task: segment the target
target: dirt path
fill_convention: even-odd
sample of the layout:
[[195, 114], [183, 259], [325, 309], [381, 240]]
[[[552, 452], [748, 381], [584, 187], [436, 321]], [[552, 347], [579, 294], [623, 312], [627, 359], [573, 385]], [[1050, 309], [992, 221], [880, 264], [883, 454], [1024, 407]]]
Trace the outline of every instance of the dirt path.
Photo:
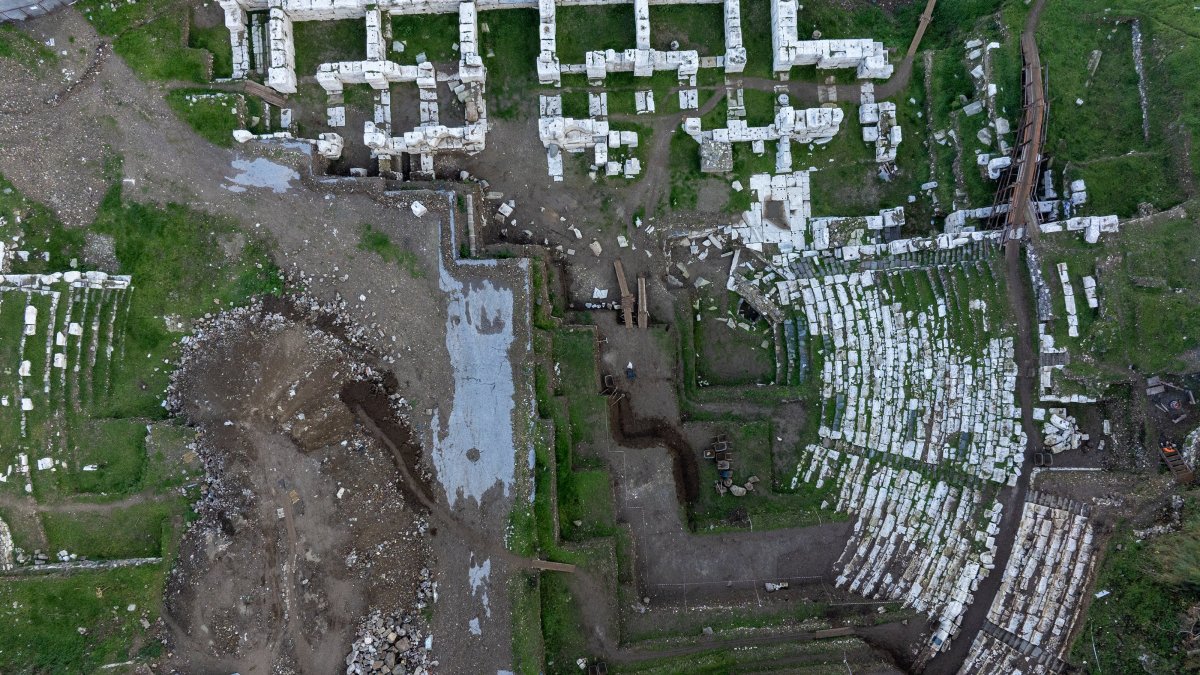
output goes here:
[[21, 496], [5, 493], [0, 493], [0, 506], [5, 509], [10, 532], [21, 532], [33, 537], [34, 546], [42, 550], [46, 550], [49, 544], [46, 534], [39, 515], [39, 506], [33, 496]]
[[166, 494], [157, 494], [150, 492], [141, 492], [118, 500], [101, 502], [81, 501], [58, 501], [46, 503], [37, 503], [31, 498], [25, 498], [14, 494], [0, 493], [0, 507], [11, 508], [28, 508], [31, 502], [33, 511], [40, 513], [105, 513], [150, 502], [163, 501], [174, 499], [174, 495]]

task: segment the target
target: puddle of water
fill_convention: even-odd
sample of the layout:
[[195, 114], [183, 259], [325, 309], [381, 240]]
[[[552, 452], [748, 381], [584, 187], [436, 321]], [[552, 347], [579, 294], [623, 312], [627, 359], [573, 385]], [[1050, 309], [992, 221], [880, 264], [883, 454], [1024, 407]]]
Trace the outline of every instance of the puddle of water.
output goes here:
[[471, 634], [477, 636], [482, 634], [479, 617], [476, 617], [469, 620], [469, 629]]
[[483, 563], [477, 566], [472, 562], [468, 573], [469, 581], [473, 596], [477, 591], [479, 586], [486, 582], [490, 574], [490, 559], [485, 559]]
[[454, 376], [454, 390], [444, 434], [440, 411], [432, 421], [433, 461], [451, 507], [455, 507], [459, 499], [474, 499], [478, 504], [486, 491], [500, 483], [506, 496], [509, 492], [516, 468], [513, 419], [515, 386], [509, 350], [514, 340], [514, 294], [512, 289], [495, 286], [490, 280], [465, 283], [457, 280], [439, 260], [439, 287], [448, 295], [446, 344]]
[[277, 193], [283, 193], [290, 189], [292, 180], [299, 180], [299, 174], [289, 167], [275, 163], [263, 158], [258, 158], [253, 160], [236, 159], [232, 161], [232, 168], [240, 172], [231, 177], [225, 177], [236, 185], [226, 185], [226, 189], [236, 192], [244, 192], [246, 187], [268, 188]]
[[483, 561], [483, 563], [477, 566], [472, 561], [468, 574], [468, 578], [473, 597], [478, 593], [481, 586], [484, 588], [479, 594], [487, 617], [491, 617], [489, 599], [487, 589], [487, 581], [490, 574], [490, 558]]

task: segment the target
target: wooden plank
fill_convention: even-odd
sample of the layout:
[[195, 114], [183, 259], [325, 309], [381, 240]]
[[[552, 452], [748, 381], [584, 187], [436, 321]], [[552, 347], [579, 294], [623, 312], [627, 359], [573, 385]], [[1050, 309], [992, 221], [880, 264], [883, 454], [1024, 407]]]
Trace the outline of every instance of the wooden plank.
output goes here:
[[562, 563], [538, 559], [531, 560], [531, 566], [537, 569], [569, 573], [575, 572], [576, 566], [571, 564]]
[[614, 263], [614, 267], [616, 272], [617, 278], [622, 296], [626, 296], [631, 295], [626, 279], [622, 264], [620, 260], [616, 260]]
[[647, 301], [646, 279], [643, 277], [638, 277], [638, 327], [644, 329], [649, 328], [649, 315]]
[[251, 80], [246, 80], [244, 84], [244, 89], [246, 94], [260, 98], [272, 105], [279, 107], [285, 107], [287, 104], [287, 99], [268, 87]]
[[838, 627], [840, 628], [827, 629], [815, 631], [813, 635], [814, 639], [821, 639], [854, 635], [855, 631], [854, 627]]
[[622, 296], [621, 303], [625, 327], [628, 329], [632, 328], [634, 323], [633, 312], [634, 297], [630, 292], [625, 276], [623, 266], [620, 260], [615, 260], [614, 265]]

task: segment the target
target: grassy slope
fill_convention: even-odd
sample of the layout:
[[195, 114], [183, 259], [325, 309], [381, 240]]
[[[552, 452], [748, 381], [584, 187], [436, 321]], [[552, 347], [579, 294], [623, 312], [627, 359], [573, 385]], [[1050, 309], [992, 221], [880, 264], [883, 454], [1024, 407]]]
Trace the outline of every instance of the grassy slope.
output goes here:
[[[1189, 168], [1180, 149], [1189, 137], [1193, 145], [1200, 136], [1200, 116], [1196, 112], [1200, 72], [1193, 66], [1200, 57], [1200, 47], [1192, 36], [1200, 32], [1200, 16], [1190, 8], [1165, 0], [1116, 4], [1095, 0], [1068, 0], [1047, 3], [1038, 32], [1041, 57], [1051, 74], [1049, 92], [1051, 110], [1046, 149], [1070, 164], [1069, 177], [1083, 177], [1089, 185], [1089, 212], [1132, 215], [1140, 202], [1148, 202], [1163, 209], [1183, 199], [1182, 171], [1199, 167], [1193, 152]], [[1141, 18], [1150, 102], [1150, 139], [1144, 138], [1128, 18]], [[1103, 52], [1099, 66], [1089, 85], [1087, 63], [1094, 49]]]
[[184, 42], [184, 28], [190, 19], [187, 7], [168, 0], [145, 0], [135, 3], [111, 3], [104, 0], [82, 0], [74, 6], [84, 14], [101, 34], [114, 37], [113, 48], [142, 78], [154, 80], [180, 80], [199, 83], [207, 80], [207, 50], [189, 48]]
[[[141, 567], [103, 572], [83, 572], [64, 577], [37, 577], [0, 583], [0, 619], [6, 627], [0, 634], [0, 670], [8, 673], [58, 672], [93, 672], [104, 663], [128, 660], [130, 644], [143, 644], [150, 638], [139, 623], [144, 613], [151, 624], [156, 620], [166, 571], [159, 567]], [[136, 606], [135, 611], [128, 611], [128, 606]], [[81, 635], [78, 627], [87, 628]]]
[[[152, 426], [153, 452], [148, 451], [146, 425], [165, 416], [160, 404], [170, 370], [161, 365], [178, 354], [178, 335], [168, 332], [162, 317], [169, 313], [189, 321], [212, 309], [245, 302], [249, 295], [279, 290], [280, 279], [261, 244], [250, 243], [232, 260], [213, 256], [221, 239], [234, 233], [233, 223], [178, 206], [152, 207], [123, 201], [116, 187], [103, 202], [94, 229], [114, 236], [121, 271], [133, 275], [134, 283], [124, 324], [125, 349], [113, 352], [112, 388], [83, 401], [82, 410], [67, 412], [68, 466], [55, 472], [34, 472], [35, 496], [42, 502], [104, 501], [136, 493], [158, 494], [145, 503], [98, 513], [45, 512], [41, 515], [51, 550], [65, 549], [92, 558], [169, 555], [190, 499], [172, 488], [186, 480], [186, 469], [176, 461], [189, 434], [162, 422]], [[136, 614], [125, 611], [126, 604], [137, 604], [155, 621], [166, 566], [73, 575], [66, 578], [33, 578], [0, 581], [1, 615], [7, 628], [0, 632], [0, 672], [91, 672], [101, 663], [133, 657], [145, 640]], [[64, 229], [44, 207], [26, 200], [0, 177], [0, 235], [9, 238], [19, 229], [29, 249], [50, 251], [49, 261], [15, 262], [13, 271], [42, 272], [67, 269], [70, 259], [80, 257], [82, 231]], [[51, 429], [63, 428], [56, 416], [44, 416], [29, 434], [38, 445]], [[12, 348], [14, 331], [6, 329], [10, 302], [0, 306], [0, 349]], [[101, 464], [101, 471], [83, 472], [77, 468], [86, 463]]]
[[[1195, 300], [1200, 288], [1200, 270], [1194, 261], [1200, 242], [1195, 214], [1188, 217], [1158, 225], [1126, 227], [1117, 235], [1104, 235], [1098, 245], [1087, 245], [1073, 235], [1063, 235], [1055, 238], [1047, 256], [1047, 270], [1053, 270], [1053, 263], [1065, 260], [1072, 275], [1092, 274], [1098, 259], [1116, 266], [1097, 276], [1102, 314], [1084, 308], [1080, 340], [1068, 342], [1073, 352], [1086, 354], [1101, 363], [1123, 372], [1130, 365], [1147, 374], [1166, 371], [1182, 372], [1190, 367], [1180, 359], [1184, 353], [1195, 348], [1200, 331], [1200, 311]], [[1132, 282], [1135, 277], [1166, 284], [1164, 288], [1141, 287]], [[1083, 303], [1082, 282], [1076, 287], [1077, 303]]]
[[1094, 588], [1111, 592], [1106, 598], [1091, 600], [1085, 622], [1071, 650], [1071, 660], [1084, 666], [1090, 672], [1120, 673], [1145, 672], [1196, 672], [1200, 667], [1200, 658], [1186, 656], [1179, 632], [1184, 612], [1200, 601], [1200, 557], [1196, 548], [1200, 537], [1200, 521], [1193, 503], [1182, 531], [1162, 536], [1149, 542], [1137, 541], [1128, 526], [1121, 527], [1111, 541]]

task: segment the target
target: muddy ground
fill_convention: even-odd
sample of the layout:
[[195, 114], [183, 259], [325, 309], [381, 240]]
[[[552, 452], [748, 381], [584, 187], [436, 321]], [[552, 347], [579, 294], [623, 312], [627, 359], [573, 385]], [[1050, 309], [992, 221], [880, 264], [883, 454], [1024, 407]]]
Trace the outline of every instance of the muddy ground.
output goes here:
[[[332, 672], [341, 670], [355, 627], [370, 608], [415, 608], [420, 570], [429, 564], [430, 553], [424, 509], [403, 494], [415, 487], [402, 482], [397, 458], [363, 432], [341, 390], [357, 385], [387, 408], [399, 398], [389, 399], [374, 359], [349, 345], [336, 331], [321, 330], [321, 315], [286, 317], [271, 310], [297, 315], [293, 306], [234, 312], [204, 325], [189, 345], [174, 381], [171, 403], [185, 420], [198, 428], [197, 450], [205, 462], [208, 476], [200, 519], [185, 535], [168, 585], [163, 615], [169, 629], [167, 666], [178, 672]], [[410, 456], [420, 451], [409, 443]]]

